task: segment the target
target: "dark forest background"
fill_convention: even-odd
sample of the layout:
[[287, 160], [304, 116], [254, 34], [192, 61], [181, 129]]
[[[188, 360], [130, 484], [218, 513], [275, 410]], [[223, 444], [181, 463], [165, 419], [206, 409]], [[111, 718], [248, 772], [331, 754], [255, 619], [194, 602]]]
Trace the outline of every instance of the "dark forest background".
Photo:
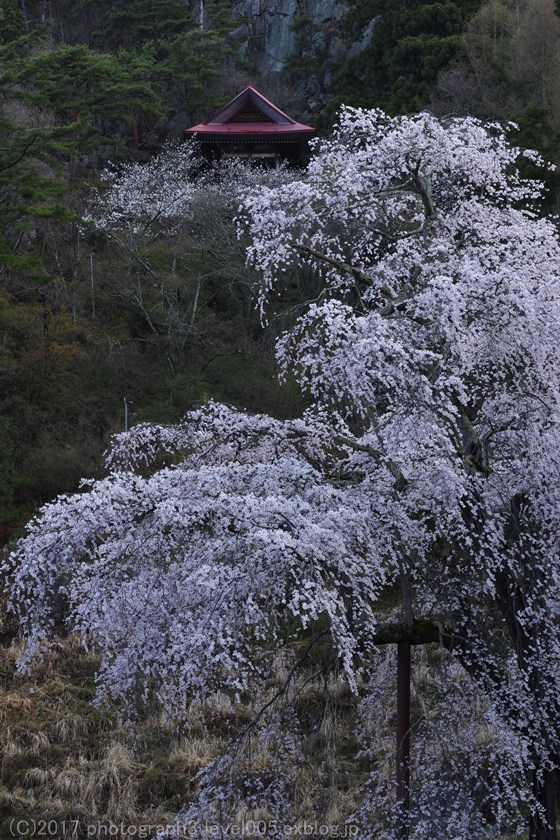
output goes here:
[[[197, 207], [194, 223], [177, 235], [137, 242], [134, 250], [123, 248], [99, 234], [88, 233], [80, 221], [91, 190], [108, 161], [146, 160], [168, 141], [179, 138], [183, 128], [210, 115], [251, 80], [283, 107], [328, 133], [341, 103], [385, 109], [394, 115], [429, 108], [437, 114], [466, 114], [518, 124], [511, 133], [518, 144], [536, 148], [553, 162], [560, 159], [560, 21], [552, 0], [519, 3], [512, 0], [419, 2], [415, 0], [350, 0], [339, 32], [352, 57], [336, 62], [328, 50], [329, 33], [307, 16], [293, 20], [296, 50], [271, 91], [259, 77], [259, 67], [250, 52], [239, 58], [238, 21], [231, 21], [229, 2], [207, 0], [203, 31], [186, 4], [173, 0], [0, 0], [0, 541], [11, 539], [42, 502], [77, 488], [81, 477], [99, 475], [103, 452], [112, 433], [123, 429], [125, 399], [131, 421], [177, 421], [188, 408], [210, 397], [285, 417], [301, 409], [300, 398], [289, 384], [280, 390], [274, 376], [273, 339], [282, 324], [278, 319], [263, 329], [253, 308], [254, 279], [244, 263], [243, 243], [237, 240], [228, 202]], [[308, 79], [315, 79], [327, 105], [313, 113], [306, 92]], [[304, 295], [305, 276], [294, 278], [289, 306]], [[557, 175], [550, 173], [549, 211], [557, 203]]]

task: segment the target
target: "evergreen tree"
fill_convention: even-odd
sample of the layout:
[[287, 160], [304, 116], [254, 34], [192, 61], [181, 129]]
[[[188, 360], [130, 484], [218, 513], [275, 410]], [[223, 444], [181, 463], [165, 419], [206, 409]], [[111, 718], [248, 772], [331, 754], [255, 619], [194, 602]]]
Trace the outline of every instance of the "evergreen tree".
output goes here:
[[[231, 34], [235, 26], [231, 19], [229, 3], [224, 0], [210, 0], [205, 5], [203, 26], [193, 18], [187, 5], [176, 0], [139, 0], [133, 3], [103, 1], [101, 5], [103, 22], [92, 41], [104, 49], [124, 48], [141, 53], [150, 50], [154, 60], [154, 77], [173, 110], [185, 111], [192, 117], [200, 108], [212, 108], [221, 103], [220, 97], [209, 90], [209, 86], [223, 75], [225, 67], [233, 58], [235, 52]], [[93, 6], [100, 7], [96, 1]]]
[[172, 85], [175, 100], [180, 108], [186, 111], [193, 121], [195, 112], [212, 108], [223, 103], [223, 98], [218, 90], [213, 90], [211, 85], [223, 77], [226, 67], [234, 62], [235, 50], [231, 36], [234, 26], [229, 14], [229, 5], [221, 0], [206, 3], [204, 28], [195, 27], [181, 34], [169, 42], [162, 74], [165, 80]]
[[69, 214], [60, 202], [64, 191], [64, 184], [60, 177], [61, 173], [60, 164], [55, 157], [66, 148], [65, 132], [47, 128], [33, 128], [14, 124], [0, 109], [0, 134], [2, 141], [0, 148], [0, 265], [7, 264], [22, 269], [35, 269], [39, 266], [36, 258], [23, 252], [24, 233], [32, 226], [32, 220], [42, 218], [70, 218]]
[[88, 0], [88, 5], [93, 6], [102, 13], [102, 23], [98, 31], [93, 34], [94, 43], [103, 49], [128, 48], [140, 49], [146, 43], [159, 43], [171, 40], [193, 27], [194, 21], [187, 5], [177, 0], [136, 0], [132, 3], [127, 0]]
[[72, 218], [64, 206], [65, 181], [63, 177], [63, 161], [76, 161], [78, 153], [111, 141], [114, 149], [121, 145], [124, 125], [134, 123], [140, 114], [161, 114], [160, 96], [149, 77], [153, 70], [151, 55], [143, 53], [96, 54], [84, 46], [46, 47], [40, 33], [0, 47], [0, 190], [0, 260], [15, 267], [32, 268], [39, 265], [25, 246], [24, 233], [37, 218]]
[[354, 38], [369, 25], [373, 27], [371, 41], [365, 48], [346, 62], [334, 79], [331, 88], [336, 98], [331, 107], [331, 113], [342, 103], [360, 107], [380, 107], [392, 113], [404, 113], [421, 109], [429, 100], [431, 91], [440, 71], [448, 66], [459, 53], [462, 43], [462, 32], [466, 22], [479, 6], [477, 0], [439, 0], [433, 3], [420, 0], [407, 0], [397, 5], [389, 0], [364, 0], [348, 12], [346, 23], [348, 37]]
[[303, 15], [295, 18], [291, 28], [295, 36], [295, 51], [288, 61], [288, 66], [292, 80], [296, 83], [306, 83], [311, 79], [317, 84], [318, 90], [322, 93], [326, 92], [327, 80], [337, 66], [330, 55], [330, 43], [332, 36], [329, 31], [329, 22], [321, 24], [316, 23], [312, 17], [307, 15]]
[[23, 15], [18, 5], [17, 0], [0, 0], [0, 44], [6, 44], [19, 38], [27, 33], [27, 29]]
[[141, 115], [158, 116], [162, 111], [161, 98], [152, 78], [154, 70], [153, 55], [148, 49], [138, 52], [120, 50], [115, 53], [96, 53], [84, 45], [68, 46], [64, 45], [20, 57], [10, 62], [0, 83], [14, 91], [12, 94], [39, 109], [53, 114], [58, 124], [74, 125], [73, 142], [73, 153], [104, 144], [109, 140], [119, 146], [124, 124], [134, 124]]

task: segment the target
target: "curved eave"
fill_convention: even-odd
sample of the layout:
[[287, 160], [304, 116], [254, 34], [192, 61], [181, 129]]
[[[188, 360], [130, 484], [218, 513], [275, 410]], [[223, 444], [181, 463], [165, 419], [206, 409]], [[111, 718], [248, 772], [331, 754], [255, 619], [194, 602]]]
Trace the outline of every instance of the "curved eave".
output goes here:
[[185, 135], [191, 136], [195, 134], [202, 139], [229, 136], [241, 137], [246, 139], [252, 136], [273, 136], [284, 135], [311, 136], [315, 135], [315, 129], [309, 126], [297, 123], [289, 125], [268, 124], [236, 124], [232, 123], [215, 125], [209, 124], [201, 124], [185, 130]]

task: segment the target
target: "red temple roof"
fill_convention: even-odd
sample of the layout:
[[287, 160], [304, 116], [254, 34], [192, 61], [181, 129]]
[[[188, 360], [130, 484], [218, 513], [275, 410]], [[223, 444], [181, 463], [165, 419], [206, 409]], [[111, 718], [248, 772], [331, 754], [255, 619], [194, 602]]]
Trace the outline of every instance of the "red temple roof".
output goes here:
[[316, 130], [310, 126], [297, 122], [282, 111], [265, 97], [255, 88], [249, 84], [244, 90], [233, 99], [209, 121], [186, 129], [185, 134], [190, 135], [196, 134], [201, 136], [218, 135], [291, 135], [295, 134], [312, 136]]

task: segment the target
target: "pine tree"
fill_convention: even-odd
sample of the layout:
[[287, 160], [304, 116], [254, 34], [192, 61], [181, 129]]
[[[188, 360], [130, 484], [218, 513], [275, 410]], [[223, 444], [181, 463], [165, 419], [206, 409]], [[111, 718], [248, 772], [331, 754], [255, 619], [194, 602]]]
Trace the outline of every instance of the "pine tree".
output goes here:
[[101, 10], [102, 18], [102, 25], [95, 34], [94, 42], [103, 49], [128, 48], [140, 49], [146, 43], [161, 43], [174, 38], [191, 28], [195, 24], [187, 5], [176, 0], [135, 0], [134, 4], [126, 0], [100, 0], [89, 0], [89, 4]]
[[461, 51], [462, 33], [466, 22], [479, 7], [478, 0], [441, 0], [437, 2], [424, 2], [420, 0], [409, 0], [397, 5], [387, 0], [365, 0], [349, 12], [346, 23], [348, 36], [354, 38], [368, 26], [373, 26], [371, 41], [365, 48], [347, 61], [333, 80], [331, 91], [336, 95], [331, 111], [342, 102], [361, 107], [379, 107], [396, 114], [419, 110], [429, 102], [431, 91], [440, 71], [446, 68]]
[[26, 34], [27, 30], [25, 20], [16, 0], [0, 0], [0, 45], [9, 43]]
[[0, 149], [0, 265], [7, 264], [20, 269], [38, 269], [38, 259], [21, 251], [23, 233], [32, 225], [32, 219], [45, 218], [69, 218], [70, 214], [64, 208], [61, 202], [64, 190], [60, 164], [56, 158], [66, 147], [67, 138], [64, 131], [47, 128], [33, 128], [15, 124], [0, 109], [0, 134], [2, 138]]
[[124, 129], [144, 114], [157, 115], [162, 112], [160, 95], [150, 77], [153, 73], [153, 61], [150, 52], [95, 53], [85, 46], [46, 47], [39, 33], [0, 48], [0, 129], [3, 141], [0, 146], [0, 260], [15, 267], [30, 269], [37, 266], [37, 261], [23, 248], [22, 233], [38, 218], [72, 218], [64, 206], [65, 180], [63, 176], [63, 161], [76, 162], [79, 154], [110, 143], [115, 151], [121, 147]]
[[235, 52], [231, 34], [235, 26], [230, 17], [230, 4], [222, 0], [211, 0], [205, 4], [203, 27], [191, 14], [188, 6], [175, 0], [139, 0], [133, 4], [105, 0], [102, 4], [103, 22], [94, 39], [94, 43], [105, 49], [120, 48], [140, 53], [150, 50], [154, 59], [154, 79], [159, 82], [163, 94], [169, 101], [173, 109], [187, 112], [191, 117], [199, 108], [214, 107], [222, 102], [208, 87], [224, 73], [224, 67], [232, 61]]
[[222, 76], [226, 67], [234, 61], [234, 48], [231, 36], [234, 25], [230, 19], [228, 3], [218, 1], [206, 3], [204, 28], [195, 27], [173, 39], [167, 46], [164, 68], [165, 80], [173, 86], [174, 96], [179, 107], [187, 112], [193, 121], [195, 112], [222, 104], [219, 92], [212, 92], [211, 85]]
[[147, 49], [140, 52], [120, 50], [115, 53], [96, 53], [84, 45], [69, 46], [63, 45], [12, 60], [4, 75], [5, 86], [15, 86], [15, 95], [33, 106], [52, 113], [59, 125], [74, 125], [74, 153], [110, 142], [117, 146], [122, 142], [123, 125], [135, 123], [141, 115], [159, 116], [163, 110], [160, 95], [152, 78], [154, 71], [153, 54]]

